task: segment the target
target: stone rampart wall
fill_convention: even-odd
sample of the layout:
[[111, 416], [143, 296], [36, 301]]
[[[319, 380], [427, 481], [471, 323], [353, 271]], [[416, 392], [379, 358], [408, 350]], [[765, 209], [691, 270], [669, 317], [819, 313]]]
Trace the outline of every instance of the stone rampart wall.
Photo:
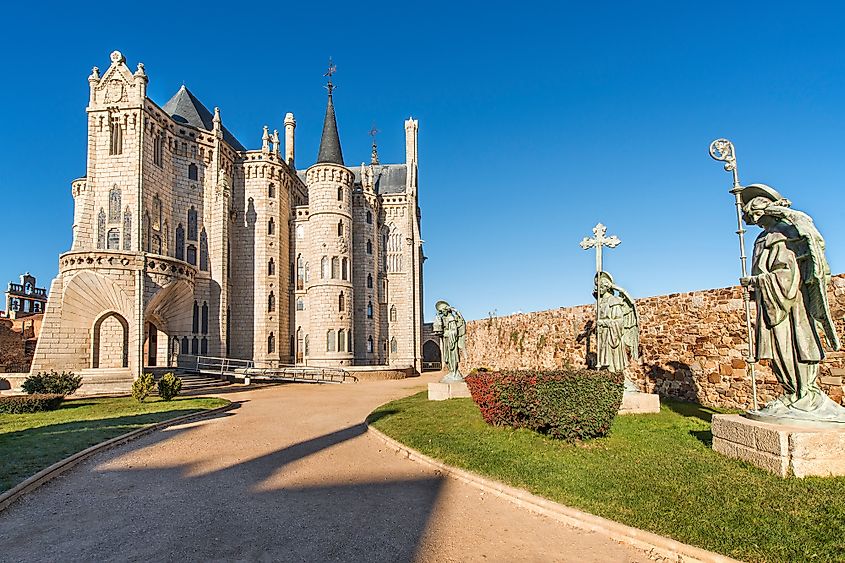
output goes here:
[[[744, 409], [751, 407], [751, 383], [743, 357], [748, 353], [741, 289], [736, 287], [699, 291], [639, 299], [636, 303], [640, 317], [640, 359], [629, 368], [629, 375], [646, 391], [712, 406]], [[595, 313], [591, 305], [469, 321], [465, 369], [481, 366], [502, 369], [546, 369], [567, 366], [582, 367], [595, 355], [594, 338], [590, 331]], [[836, 401], [845, 404], [845, 352], [829, 352], [821, 365], [819, 380], [822, 388]], [[829, 293], [832, 312], [840, 337], [845, 339], [845, 273], [834, 276]], [[780, 396], [782, 389], [766, 365], [757, 365], [758, 397], [761, 404]]]

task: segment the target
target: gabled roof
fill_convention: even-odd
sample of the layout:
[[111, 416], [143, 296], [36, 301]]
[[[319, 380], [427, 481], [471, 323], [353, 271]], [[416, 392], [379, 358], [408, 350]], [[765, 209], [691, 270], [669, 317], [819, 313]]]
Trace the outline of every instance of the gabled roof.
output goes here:
[[327, 106], [320, 146], [316, 163], [333, 163], [343, 165], [343, 160], [333, 103], [331, 92], [330, 91]]
[[[200, 129], [213, 131], [213, 115], [183, 84], [178, 91], [162, 108], [174, 121]], [[223, 126], [223, 138], [232, 148], [238, 151], [243, 151], [247, 149]]]

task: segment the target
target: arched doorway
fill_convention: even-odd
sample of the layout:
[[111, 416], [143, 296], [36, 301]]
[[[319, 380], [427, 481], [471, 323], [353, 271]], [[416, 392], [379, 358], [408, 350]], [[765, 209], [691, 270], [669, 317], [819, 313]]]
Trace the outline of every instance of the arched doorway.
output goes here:
[[113, 311], [101, 315], [95, 322], [93, 328], [92, 359], [92, 368], [128, 368], [129, 331], [128, 323], [124, 317], [118, 313]]
[[441, 369], [441, 363], [442, 359], [441, 354], [441, 350], [439, 344], [433, 340], [427, 340], [423, 345], [423, 370], [437, 370]]

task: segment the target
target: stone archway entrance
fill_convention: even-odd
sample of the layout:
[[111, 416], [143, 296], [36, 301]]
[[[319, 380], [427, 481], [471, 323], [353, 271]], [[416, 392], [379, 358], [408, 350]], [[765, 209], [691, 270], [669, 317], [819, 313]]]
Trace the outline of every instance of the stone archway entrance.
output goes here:
[[433, 340], [427, 340], [423, 345], [423, 370], [437, 370], [441, 369], [441, 361], [442, 361], [440, 345]]
[[158, 323], [153, 321], [149, 321], [145, 322], [144, 353], [145, 367], [163, 367], [172, 365], [171, 339], [166, 330], [162, 329]]
[[129, 324], [123, 316], [115, 312], [109, 312], [96, 319], [93, 328], [92, 361], [91, 367], [95, 369], [106, 368], [128, 368], [129, 346]]

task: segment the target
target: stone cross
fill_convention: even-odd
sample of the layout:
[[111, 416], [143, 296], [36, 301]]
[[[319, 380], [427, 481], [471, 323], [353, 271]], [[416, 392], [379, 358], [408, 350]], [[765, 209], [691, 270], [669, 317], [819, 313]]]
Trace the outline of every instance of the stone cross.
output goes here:
[[595, 247], [596, 251], [596, 273], [603, 272], [602, 265], [602, 247], [614, 248], [620, 244], [621, 240], [615, 235], [605, 237], [608, 228], [601, 223], [599, 223], [593, 228], [594, 238], [585, 237], [579, 244], [585, 250]]

